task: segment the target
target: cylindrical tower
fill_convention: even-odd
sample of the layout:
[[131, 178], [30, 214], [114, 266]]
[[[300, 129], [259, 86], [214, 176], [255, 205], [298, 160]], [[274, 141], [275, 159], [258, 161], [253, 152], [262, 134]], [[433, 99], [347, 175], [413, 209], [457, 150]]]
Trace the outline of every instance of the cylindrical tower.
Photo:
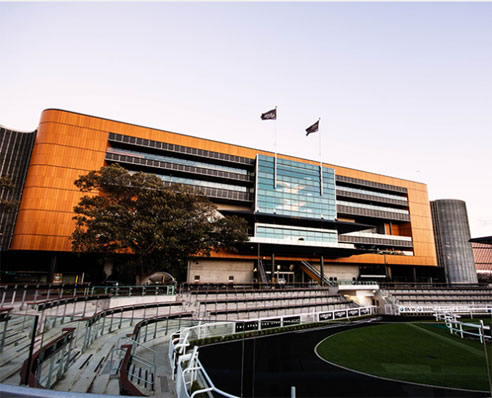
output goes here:
[[448, 283], [477, 283], [478, 281], [475, 266], [472, 246], [469, 241], [471, 237], [470, 232], [466, 207], [466, 202], [459, 200], [444, 199], [431, 201], [431, 207], [437, 256], [439, 266], [444, 267]]

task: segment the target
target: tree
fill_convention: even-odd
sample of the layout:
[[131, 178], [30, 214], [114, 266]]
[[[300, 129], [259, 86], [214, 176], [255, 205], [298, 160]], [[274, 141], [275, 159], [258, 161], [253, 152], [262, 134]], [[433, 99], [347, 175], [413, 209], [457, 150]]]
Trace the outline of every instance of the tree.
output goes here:
[[12, 233], [13, 225], [13, 220], [11, 216], [19, 204], [20, 203], [16, 200], [11, 199], [13, 195], [13, 191], [15, 187], [13, 181], [10, 177], [6, 176], [1, 176], [0, 179], [0, 250], [4, 249], [3, 245], [8, 245]]
[[237, 243], [247, 240], [247, 222], [237, 217], [223, 217], [205, 195], [194, 193], [190, 188], [180, 185], [165, 186], [162, 180], [154, 175], [140, 172], [131, 174], [119, 165], [111, 165], [96, 171], [92, 171], [76, 180], [75, 184], [82, 192], [87, 193], [74, 208], [76, 225], [72, 237], [72, 251], [108, 254], [117, 253], [131, 253], [137, 262], [137, 283], [141, 283], [154, 272], [164, 270], [180, 276], [184, 273], [188, 259], [194, 255], [209, 256], [212, 250], [233, 250]]
[[14, 208], [18, 205], [18, 201], [5, 199], [3, 198], [7, 196], [7, 192], [11, 191], [14, 187], [14, 184], [11, 178], [7, 176], [2, 176], [0, 179], [0, 206], [2, 213], [10, 210]]

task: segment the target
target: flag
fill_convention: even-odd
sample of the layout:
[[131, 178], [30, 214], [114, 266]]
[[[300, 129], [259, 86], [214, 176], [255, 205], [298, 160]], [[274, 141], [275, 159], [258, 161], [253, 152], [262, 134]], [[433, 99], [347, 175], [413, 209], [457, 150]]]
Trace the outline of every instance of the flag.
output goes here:
[[319, 120], [306, 129], [306, 136], [310, 135], [309, 134], [317, 132], [319, 129]]
[[277, 114], [277, 108], [276, 108], [262, 114], [261, 115], [261, 119], [264, 120], [276, 120]]

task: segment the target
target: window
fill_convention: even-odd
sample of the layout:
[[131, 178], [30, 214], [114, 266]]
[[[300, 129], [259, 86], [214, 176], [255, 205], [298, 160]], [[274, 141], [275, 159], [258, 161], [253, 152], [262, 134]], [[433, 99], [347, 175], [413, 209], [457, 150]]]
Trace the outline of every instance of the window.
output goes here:
[[264, 155], [258, 155], [257, 160], [256, 209], [261, 212], [302, 217], [326, 219], [336, 219], [334, 170], [323, 166], [323, 191], [321, 196], [320, 177], [320, 166], [307, 164], [300, 162], [281, 159], [277, 159], [277, 164], [275, 169], [274, 158]]
[[229, 276], [229, 282], [234, 282], [234, 276]]
[[200, 282], [200, 275], [195, 275], [194, 278], [195, 283], [196, 282]]

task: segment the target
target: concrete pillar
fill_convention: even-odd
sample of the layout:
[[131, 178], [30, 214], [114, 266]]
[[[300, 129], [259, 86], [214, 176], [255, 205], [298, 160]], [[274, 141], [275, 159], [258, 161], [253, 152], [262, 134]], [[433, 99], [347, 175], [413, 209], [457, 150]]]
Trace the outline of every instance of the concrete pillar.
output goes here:
[[53, 277], [55, 272], [56, 272], [57, 257], [56, 255], [52, 255], [48, 274], [48, 278], [47, 282], [50, 283], [53, 281]]
[[276, 273], [275, 264], [275, 255], [276, 254], [272, 253], [271, 258], [271, 267], [272, 279], [272, 283], [275, 277], [275, 271]]
[[392, 272], [391, 267], [387, 264], [385, 264], [386, 272], [386, 277], [390, 280], [388, 281], [392, 281]]

